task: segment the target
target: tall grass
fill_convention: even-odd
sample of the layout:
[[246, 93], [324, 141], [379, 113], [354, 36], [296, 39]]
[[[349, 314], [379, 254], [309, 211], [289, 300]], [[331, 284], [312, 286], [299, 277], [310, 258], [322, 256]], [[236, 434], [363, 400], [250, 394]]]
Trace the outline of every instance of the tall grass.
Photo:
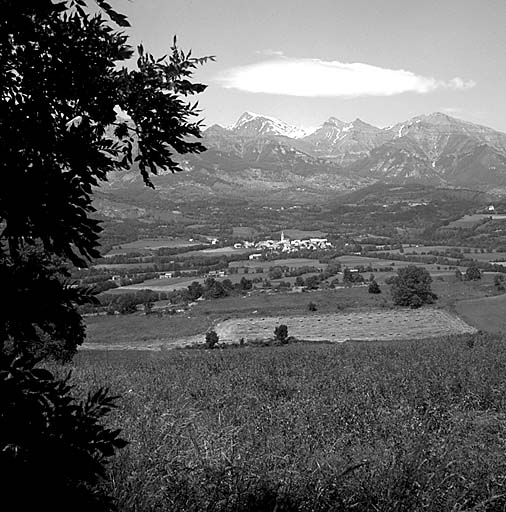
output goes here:
[[217, 351], [174, 351], [166, 353], [81, 353], [75, 362], [74, 379], [80, 392], [105, 383], [122, 396], [120, 407], [110, 420], [132, 444], [117, 455], [106, 482], [122, 511], [246, 511], [289, 510], [312, 511], [347, 510], [400, 511], [504, 510], [506, 506], [506, 347], [501, 339], [477, 334], [429, 341], [297, 346]]

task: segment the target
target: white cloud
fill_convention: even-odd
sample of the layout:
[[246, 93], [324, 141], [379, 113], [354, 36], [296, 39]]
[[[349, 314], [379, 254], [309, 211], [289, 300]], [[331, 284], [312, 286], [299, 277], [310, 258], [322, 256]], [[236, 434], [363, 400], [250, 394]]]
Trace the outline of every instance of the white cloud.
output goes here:
[[263, 50], [260, 50], [255, 52], [256, 54], [268, 56], [273, 57], [282, 57], [284, 56], [284, 52], [279, 50], [267, 49]]
[[300, 59], [280, 57], [250, 65], [232, 68], [225, 71], [215, 79], [224, 87], [255, 93], [263, 93], [304, 97], [348, 97], [371, 96], [389, 96], [407, 92], [428, 93], [438, 89], [464, 90], [475, 86], [475, 81], [466, 81], [458, 77], [445, 81], [418, 75], [410, 71], [389, 69], [362, 63], [343, 63], [336, 61], [325, 61], [318, 59]]

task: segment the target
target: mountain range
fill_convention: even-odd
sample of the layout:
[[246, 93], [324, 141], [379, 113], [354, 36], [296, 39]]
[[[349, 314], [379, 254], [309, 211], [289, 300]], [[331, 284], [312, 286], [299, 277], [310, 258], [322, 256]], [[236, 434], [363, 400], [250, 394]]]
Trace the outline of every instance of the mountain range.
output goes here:
[[[232, 126], [226, 127], [215, 124], [204, 130], [202, 140], [207, 149], [203, 154], [181, 156], [181, 165], [186, 171], [175, 175], [162, 173], [154, 179], [159, 197], [177, 198], [182, 202], [216, 197], [278, 202], [310, 202], [356, 190], [377, 182], [403, 185], [413, 183], [450, 188], [463, 188], [506, 195], [506, 134], [486, 127], [455, 118], [439, 112], [419, 116], [386, 128], [378, 128], [359, 119], [347, 123], [332, 116], [315, 130], [309, 132], [270, 116], [244, 112]], [[121, 173], [111, 179], [107, 189], [111, 191], [126, 187], [141, 186], [138, 174], [134, 168], [131, 173]]]

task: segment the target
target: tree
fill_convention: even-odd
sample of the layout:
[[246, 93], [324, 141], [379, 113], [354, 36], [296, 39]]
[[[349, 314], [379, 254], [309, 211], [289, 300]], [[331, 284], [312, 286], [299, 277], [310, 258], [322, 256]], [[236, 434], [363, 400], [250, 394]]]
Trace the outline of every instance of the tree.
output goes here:
[[297, 276], [295, 282], [295, 286], [304, 286], [304, 278], [301, 276]]
[[496, 287], [497, 291], [502, 293], [502, 292], [506, 291], [505, 281], [505, 277], [501, 274], [497, 274], [494, 278], [494, 286]]
[[470, 281], [479, 280], [480, 280], [482, 276], [480, 270], [476, 265], [472, 265], [466, 269], [465, 275], [465, 279]]
[[305, 287], [312, 290], [318, 288], [320, 280], [318, 275], [312, 275], [314, 276], [309, 276], [305, 279], [304, 283]]
[[351, 286], [353, 279], [352, 273], [348, 267], [345, 267], [343, 271], [343, 276], [342, 281], [345, 286]]
[[240, 281], [239, 284], [239, 286], [240, 290], [244, 291], [248, 291], [252, 289], [253, 285], [252, 281], [248, 279], [243, 276]]
[[216, 299], [217, 298], [229, 296], [229, 292], [225, 288], [220, 281], [218, 281], [212, 277], [210, 277], [205, 280], [204, 285], [204, 291], [203, 296], [206, 298]]
[[[29, 1], [2, 0], [2, 14], [0, 21], [0, 125], [2, 187], [0, 192], [0, 274], [29, 274], [35, 266], [39, 265], [39, 280], [51, 281], [54, 293], [46, 295], [44, 307], [60, 313], [49, 320], [42, 319], [34, 308], [24, 310], [24, 328], [20, 329], [20, 318], [13, 327], [7, 314], [0, 316], [0, 343], [18, 351], [27, 351], [33, 343], [30, 328], [50, 339], [56, 330], [71, 354], [84, 339], [85, 331], [76, 309], [77, 303], [87, 299], [76, 292], [65, 271], [54, 272], [55, 257], [82, 267], [98, 254], [100, 223], [92, 217], [92, 188], [106, 180], [110, 171], [137, 168], [148, 186], [153, 186], [151, 176], [161, 170], [181, 171], [173, 153], [197, 153], [205, 150], [200, 141], [200, 122], [192, 120], [200, 113], [186, 98], [204, 90], [205, 85], [190, 81], [193, 70], [208, 59], [196, 59], [180, 50], [174, 41], [168, 57], [157, 60], [140, 45], [135, 70], [119, 66], [134, 54], [127, 43], [127, 36], [114, 27], [110, 20], [122, 27], [129, 26], [126, 18], [112, 9], [104, 0], [95, 0], [101, 10], [88, 9], [85, 0], [69, 0], [56, 3], [50, 0]], [[31, 285], [19, 286], [16, 281], [9, 280], [7, 289], [2, 281], [3, 293], [17, 303], [30, 302], [34, 289]]]
[[315, 303], [311, 301], [311, 302], [308, 303], [308, 310], [312, 312], [313, 312], [317, 311], [317, 307]]
[[461, 271], [457, 268], [455, 271], [455, 277], [457, 281], [462, 281], [463, 279], [463, 275]]
[[372, 280], [369, 285], [368, 288], [368, 292], [372, 294], [380, 294], [381, 292], [381, 290], [378, 283], [374, 280]]
[[203, 295], [204, 289], [202, 285], [197, 281], [194, 281], [187, 287], [188, 291], [188, 300], [193, 301], [197, 300], [199, 298]]
[[280, 325], [275, 327], [274, 331], [274, 335], [275, 339], [281, 343], [286, 343], [286, 342], [288, 338], [288, 329], [286, 325], [282, 324]]
[[119, 431], [102, 426], [103, 417], [115, 407], [116, 397], [111, 396], [107, 389], [100, 389], [82, 401], [73, 398], [73, 388], [66, 379], [62, 380], [55, 379], [49, 371], [34, 366], [35, 360], [18, 357], [9, 361], [4, 356], [0, 363], [0, 429], [1, 433], [0, 460], [0, 470], [2, 474], [2, 496], [6, 503], [15, 503], [18, 510], [51, 510], [62, 512], [70, 509], [82, 512], [91, 510], [98, 511], [110, 510], [112, 502], [96, 485], [104, 473], [104, 464], [113, 455], [116, 448], [124, 447], [127, 443], [119, 437]]
[[215, 348], [219, 341], [219, 337], [215, 330], [211, 330], [206, 333], [206, 338], [205, 336], [207, 348], [211, 349]]
[[432, 279], [428, 271], [424, 268], [413, 265], [399, 269], [396, 276], [392, 279], [391, 292], [394, 304], [404, 306], [419, 307], [424, 304], [432, 304], [438, 297], [431, 291], [431, 285]]
[[168, 57], [156, 59], [139, 45], [136, 69], [120, 66], [133, 55], [125, 34], [116, 28], [129, 26], [126, 17], [114, 11], [105, 0], [94, 0], [99, 9], [89, 8], [86, 0], [1, 0], [0, 35], [0, 129], [2, 185], [0, 189], [0, 283], [10, 304], [0, 310], [0, 467], [3, 475], [3, 500], [16, 504], [20, 510], [110, 510], [111, 501], [95, 486], [105, 471], [105, 463], [124, 442], [118, 438], [119, 432], [102, 427], [99, 423], [114, 405], [114, 398], [103, 388], [82, 402], [73, 400], [67, 380], [56, 380], [49, 371], [35, 368], [37, 361], [48, 353], [60, 359], [70, 358], [86, 334], [76, 305], [91, 298], [70, 281], [69, 264], [84, 267], [98, 255], [100, 222], [93, 218], [92, 191], [113, 171], [137, 168], [147, 186], [154, 186], [150, 178], [161, 170], [181, 171], [173, 153], [198, 153], [202, 150], [198, 105], [190, 103], [187, 98], [204, 90], [206, 85], [191, 82], [192, 71], [210, 58], [196, 59], [178, 49], [175, 39]]

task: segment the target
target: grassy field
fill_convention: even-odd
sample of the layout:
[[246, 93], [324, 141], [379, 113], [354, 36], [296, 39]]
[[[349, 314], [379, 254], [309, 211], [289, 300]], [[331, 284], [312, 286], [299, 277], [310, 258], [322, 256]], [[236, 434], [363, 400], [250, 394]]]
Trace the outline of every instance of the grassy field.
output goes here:
[[196, 315], [190, 316], [183, 314], [159, 317], [155, 315], [132, 314], [130, 315], [99, 316], [87, 317], [85, 321], [87, 330], [87, 336], [85, 346], [92, 348], [149, 348], [159, 350], [161, 345], [174, 343], [178, 339], [206, 332], [212, 322], [206, 315]]
[[141, 313], [127, 315], [101, 316], [90, 316], [85, 319], [87, 330], [87, 343], [95, 347], [128, 348], [152, 348], [159, 349], [160, 345], [174, 345], [184, 338], [200, 335], [201, 342], [207, 329], [218, 322], [228, 318], [239, 318], [255, 314], [276, 316], [280, 314], [292, 316], [307, 314], [309, 301], [315, 303], [320, 314], [331, 313], [364, 307], [375, 308], [391, 307], [391, 300], [387, 294], [376, 295], [367, 293], [367, 287], [358, 287], [346, 289], [322, 290], [304, 293], [255, 293], [248, 296], [236, 296], [198, 302], [190, 311], [172, 316], [159, 317], [155, 315], [147, 316]]
[[140, 239], [133, 242], [125, 243], [112, 249], [107, 255], [124, 254], [130, 252], [136, 252], [142, 250], [154, 250], [162, 248], [170, 248], [191, 247], [199, 244], [199, 242], [192, 242], [182, 239], [175, 239], [171, 237], [162, 237], [158, 238], [152, 238]]
[[298, 511], [497, 511], [505, 509], [506, 461], [506, 345], [503, 339], [479, 335], [440, 338], [432, 341], [353, 343], [207, 351], [79, 353], [73, 365], [73, 379], [78, 394], [105, 384], [121, 396], [119, 407], [109, 419], [111, 426], [121, 428], [130, 445], [118, 454], [108, 472], [106, 484], [121, 511], [164, 511], [169, 510], [229, 512]]
[[486, 297], [479, 299], [466, 300], [458, 302], [456, 306], [456, 311], [466, 322], [480, 330], [493, 333], [506, 333], [506, 294], [490, 297]]
[[281, 266], [286, 266], [292, 268], [308, 267], [327, 268], [326, 264], [319, 263], [319, 261], [315, 259], [305, 258], [286, 258], [270, 261], [249, 260], [235, 261], [230, 262], [229, 267], [235, 267], [242, 268], [240, 267], [260, 268], [269, 269], [270, 267]]
[[[86, 317], [87, 333], [87, 342], [97, 347], [126, 348], [144, 348], [159, 349], [161, 345], [173, 346], [192, 336], [192, 341], [202, 341], [204, 334], [210, 327], [228, 319], [234, 319], [256, 317], [290, 317], [359, 312], [367, 318], [365, 311], [383, 309], [388, 317], [393, 307], [388, 287], [383, 282], [384, 278], [393, 275], [385, 272], [376, 274], [383, 292], [377, 295], [368, 293], [367, 286], [310, 291], [302, 293], [262, 292], [258, 291], [246, 296], [233, 296], [220, 299], [202, 301], [192, 307], [190, 311], [160, 318], [155, 315], [146, 316], [141, 313], [117, 316]], [[460, 302], [496, 296], [497, 292], [493, 284], [494, 274], [485, 274], [481, 280], [469, 282], [457, 281], [453, 274], [435, 276], [432, 285], [433, 290], [438, 296], [437, 307], [459, 315], [465, 310], [456, 308]], [[504, 316], [500, 309], [492, 309], [485, 322], [479, 324], [468, 320], [468, 316], [464, 315], [464, 319], [471, 325], [486, 331]], [[307, 308], [310, 302], [314, 303], [317, 309], [316, 313], [310, 313]], [[342, 333], [337, 323], [335, 333], [338, 337]], [[411, 330], [406, 326], [406, 337], [411, 337]], [[354, 334], [346, 328], [350, 338]], [[238, 280], [242, 276], [232, 276]]]

